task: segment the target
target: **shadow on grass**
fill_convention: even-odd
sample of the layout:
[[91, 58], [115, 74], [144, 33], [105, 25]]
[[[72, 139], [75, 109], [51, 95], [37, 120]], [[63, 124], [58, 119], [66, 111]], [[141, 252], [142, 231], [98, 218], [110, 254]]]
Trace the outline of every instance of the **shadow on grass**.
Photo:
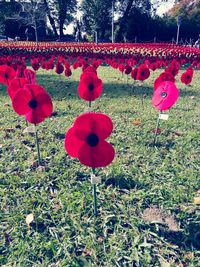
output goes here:
[[198, 223], [192, 221], [190, 222], [184, 222], [184, 221], [180, 224], [183, 224], [180, 231], [170, 231], [165, 225], [159, 224], [156, 225], [155, 223], [145, 225], [141, 225], [141, 230], [145, 230], [149, 231], [156, 233], [156, 235], [163, 238], [173, 246], [174, 245], [178, 246], [178, 247], [188, 251], [194, 251], [194, 249], [200, 250], [200, 231]]

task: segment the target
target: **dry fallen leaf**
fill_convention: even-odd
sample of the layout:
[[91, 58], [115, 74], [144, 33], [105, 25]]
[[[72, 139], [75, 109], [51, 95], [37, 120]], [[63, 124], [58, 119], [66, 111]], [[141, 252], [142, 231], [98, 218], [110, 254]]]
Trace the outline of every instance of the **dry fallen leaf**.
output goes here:
[[141, 121], [139, 120], [135, 120], [131, 123], [133, 123], [133, 125], [137, 126], [141, 125]]
[[12, 128], [7, 128], [6, 127], [5, 132], [10, 133], [10, 132], [14, 132], [14, 129]]
[[29, 228], [31, 223], [34, 219], [34, 215], [31, 213], [32, 214], [28, 214], [26, 217], [26, 223], [28, 226]]
[[23, 133], [35, 133], [35, 127], [31, 126], [27, 127], [23, 130]]
[[193, 203], [199, 205], [200, 205], [200, 197], [194, 197]]
[[184, 134], [182, 132], [176, 131], [172, 131], [172, 133], [173, 133], [177, 136], [182, 136]]
[[10, 107], [10, 104], [9, 103], [5, 103], [4, 106], [5, 107]]

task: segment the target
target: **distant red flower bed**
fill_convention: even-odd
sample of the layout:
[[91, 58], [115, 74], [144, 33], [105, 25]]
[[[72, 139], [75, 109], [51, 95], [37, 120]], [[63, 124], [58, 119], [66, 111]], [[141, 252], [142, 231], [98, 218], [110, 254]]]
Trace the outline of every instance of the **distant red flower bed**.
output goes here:
[[133, 58], [137, 61], [143, 59], [175, 59], [186, 60], [186, 62], [189, 60], [200, 60], [200, 49], [197, 48], [185, 47], [169, 43], [120, 43], [110, 44], [112, 43], [99, 44], [97, 45], [93, 43], [73, 43], [51, 42], [41, 42], [37, 48], [36, 43], [32, 42], [0, 42], [0, 55], [3, 53], [14, 53], [27, 55], [31, 53], [38, 54], [45, 56], [50, 55], [66, 55], [99, 58], [105, 59], [105, 57], [110, 58]]

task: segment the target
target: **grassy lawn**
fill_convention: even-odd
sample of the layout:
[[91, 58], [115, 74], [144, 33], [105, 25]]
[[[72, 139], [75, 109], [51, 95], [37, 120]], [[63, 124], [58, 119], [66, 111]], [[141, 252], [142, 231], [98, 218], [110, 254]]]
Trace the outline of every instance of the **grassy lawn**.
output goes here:
[[[193, 198], [198, 195], [200, 187], [200, 120], [199, 116], [200, 106], [200, 71], [195, 72], [192, 86], [186, 87], [178, 82], [180, 97], [176, 105], [168, 112], [169, 120], [161, 122], [157, 146], [151, 146], [158, 113], [151, 104], [153, 78], [151, 77], [141, 85], [129, 78], [128, 83], [119, 72], [108, 67], [99, 67], [98, 74], [104, 84], [102, 96], [92, 106], [94, 111], [107, 113], [112, 119], [114, 124], [114, 130], [109, 140], [114, 146], [116, 151], [116, 158], [110, 166], [98, 170], [98, 174], [103, 179], [97, 190], [99, 215], [96, 220], [93, 215], [93, 200], [90, 179], [90, 169], [81, 165], [78, 160], [70, 158], [66, 153], [63, 145], [65, 133], [78, 115], [86, 110], [87, 104], [77, 96], [77, 87], [81, 70], [75, 71], [72, 77], [67, 78], [41, 71], [37, 73], [38, 83], [48, 91], [53, 99], [55, 115], [38, 126], [41, 154], [45, 168], [41, 170], [35, 167], [37, 157], [34, 136], [23, 131], [27, 127], [23, 117], [18, 117], [8, 105], [9, 101], [5, 88], [0, 84], [0, 201], [1, 205], [0, 216], [0, 266], [44, 267], [87, 266], [135, 266], [139, 267], [158, 266], [166, 267], [173, 266], [200, 266], [200, 210], [198, 205], [193, 204]], [[26, 215], [34, 213], [34, 219], [29, 228], [26, 222]], [[160, 71], [153, 74], [156, 78]]]

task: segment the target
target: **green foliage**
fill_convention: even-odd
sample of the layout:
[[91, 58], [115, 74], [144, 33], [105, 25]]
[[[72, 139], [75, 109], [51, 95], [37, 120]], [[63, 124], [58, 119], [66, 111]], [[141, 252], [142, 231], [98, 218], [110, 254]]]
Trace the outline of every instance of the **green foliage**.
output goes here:
[[[166, 266], [199, 266], [200, 259], [199, 232], [200, 213], [198, 207], [192, 203], [200, 187], [199, 170], [199, 85], [200, 73], [196, 70], [192, 86], [186, 87], [178, 83], [180, 90], [180, 100], [169, 112], [169, 120], [161, 122], [161, 134], [158, 138], [158, 147], [149, 146], [153, 139], [152, 130], [155, 126], [158, 113], [151, 105], [152, 87], [153, 81], [152, 77], [141, 85], [129, 80], [126, 86], [126, 77], [122, 78], [120, 73], [107, 67], [100, 67], [98, 73], [104, 84], [102, 97], [92, 104], [94, 111], [104, 112], [112, 118], [114, 125], [114, 130], [109, 140], [115, 147], [116, 157], [113, 163], [106, 168], [97, 170], [102, 179], [102, 184], [98, 185], [98, 201], [99, 217], [95, 220], [93, 216], [92, 195], [90, 180], [90, 170], [65, 154], [63, 146], [64, 136], [78, 115], [84, 111], [87, 104], [77, 97], [77, 89], [80, 73], [78, 69], [69, 80], [63, 74], [60, 78], [51, 72], [43, 74], [43, 69], [37, 73], [38, 81], [53, 97], [55, 115], [38, 126], [41, 154], [46, 170], [36, 169], [33, 164], [36, 160], [34, 136], [22, 132], [26, 126], [24, 118], [17, 116], [5, 103], [9, 102], [5, 87], [1, 87], [0, 94], [1, 103], [0, 108], [0, 178], [0, 265], [5, 267], [14, 266], [37, 267], [64, 266], [139, 266], [143, 267]], [[29, 229], [25, 222], [26, 214], [34, 213], [34, 219]], [[157, 211], [152, 205], [161, 211], [147, 220], [149, 208]], [[172, 214], [179, 226], [174, 227]], [[157, 218], [160, 213], [165, 213], [164, 218]], [[140, 120], [139, 126], [134, 124], [134, 120]], [[153, 76], [159, 75], [159, 70]]]
[[104, 38], [106, 29], [110, 27], [111, 23], [111, 15], [112, 1], [108, 0], [83, 0], [81, 4], [81, 9], [83, 13], [83, 24], [84, 22], [85, 29], [88, 34], [92, 34], [94, 31], [98, 31], [100, 35], [101, 38]]
[[73, 20], [73, 14], [75, 13], [77, 6], [77, 0], [60, 0], [52, 1], [54, 0], [50, 0], [46, 2], [48, 2], [49, 6], [52, 16], [56, 23], [59, 29], [60, 36], [62, 36], [65, 34], [63, 33], [64, 27], [65, 25], [69, 25]]

